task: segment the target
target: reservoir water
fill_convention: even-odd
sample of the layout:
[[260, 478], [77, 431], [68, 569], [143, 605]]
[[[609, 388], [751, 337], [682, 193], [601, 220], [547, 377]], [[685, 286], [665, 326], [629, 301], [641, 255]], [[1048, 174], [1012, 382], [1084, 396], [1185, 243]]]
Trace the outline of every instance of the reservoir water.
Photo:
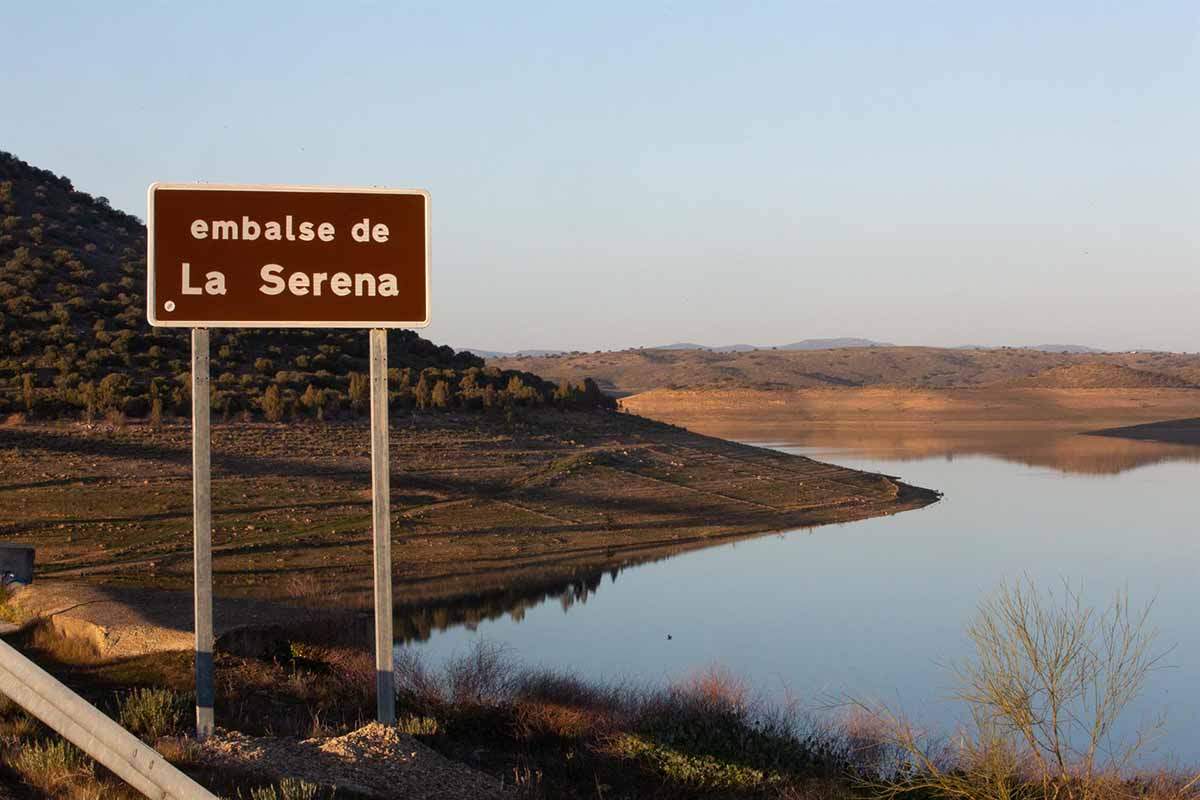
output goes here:
[[1166, 725], [1147, 755], [1194, 763], [1200, 760], [1200, 538], [1193, 502], [1200, 487], [1200, 448], [1065, 433], [892, 430], [883, 435], [787, 431], [738, 433], [739, 437], [795, 454], [893, 476], [944, 492], [943, 500], [922, 510], [848, 524], [760, 536], [614, 572], [580, 577], [560, 590], [472, 623], [433, 631], [426, 641], [407, 643], [433, 665], [483, 639], [503, 646], [522, 663], [567, 669], [600, 680], [670, 681], [715, 664], [727, 668], [773, 699], [794, 698], [816, 710], [852, 697], [884, 702], [930, 725], [951, 728], [961, 717], [962, 707], [950, 699], [955, 679], [947, 664], [970, 654], [964, 629], [980, 601], [1002, 581], [1028, 576], [1041, 586], [1058, 587], [1067, 579], [1093, 604], [1105, 604], [1117, 590], [1127, 590], [1135, 606], [1151, 602], [1157, 649], [1169, 652], [1128, 714], [1127, 726], [1166, 713]]

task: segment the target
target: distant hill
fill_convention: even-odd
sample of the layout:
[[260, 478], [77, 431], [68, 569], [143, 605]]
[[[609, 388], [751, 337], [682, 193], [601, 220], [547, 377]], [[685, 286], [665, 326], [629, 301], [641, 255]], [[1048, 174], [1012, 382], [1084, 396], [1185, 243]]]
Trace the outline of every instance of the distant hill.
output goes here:
[[[1042, 344], [1019, 348], [1051, 353], [1060, 353], [1083, 354], [1090, 353], [1095, 354], [1109, 352], [1104, 350], [1083, 345], [1071, 344]], [[953, 349], [968, 350], [989, 350], [1012, 349], [1001, 346], [969, 345], [961, 345]]]
[[737, 344], [718, 346], [711, 346], [684, 342], [654, 347], [650, 349], [673, 350], [706, 350], [714, 352], [746, 352], [761, 349], [767, 349], [755, 345], [745, 344]]
[[1160, 353], [1081, 354], [1010, 348], [975, 350], [940, 348], [878, 346], [799, 350], [770, 349], [741, 353], [725, 353], [708, 350], [632, 350], [531, 359], [502, 359], [489, 363], [505, 368], [535, 371], [552, 379], [576, 379], [583, 375], [593, 376], [604, 390], [620, 395], [661, 388], [678, 389], [778, 389], [892, 386], [940, 389], [981, 387], [990, 385], [1075, 388], [1126, 388], [1137, 387], [1182, 388], [1200, 385], [1200, 355]]
[[893, 344], [858, 338], [828, 338], [826, 339], [808, 339], [782, 346], [777, 349], [784, 350], [820, 350], [846, 348], [875, 347], [893, 347]]
[[[151, 328], [145, 320], [146, 230], [138, 218], [112, 208], [107, 200], [76, 190], [70, 181], [0, 151], [0, 414], [20, 412], [48, 418], [115, 413], [143, 416], [159, 405], [163, 413], [189, 413], [190, 347], [188, 330]], [[365, 408], [368, 339], [366, 332], [349, 330], [226, 330], [212, 331], [213, 410], [218, 414], [265, 413], [264, 398], [271, 407], [271, 415], [361, 413]], [[448, 408], [550, 404], [573, 408], [611, 404], [592, 384], [561, 388], [532, 374], [486, 367], [482, 358], [431, 343], [410, 330], [389, 332], [389, 366], [396, 405]]]
[[488, 359], [516, 357], [537, 357], [566, 354], [570, 351], [546, 349], [536, 349], [513, 351], [495, 351], [473, 348], [462, 348], [459, 352], [472, 354], [481, 358]]
[[718, 353], [737, 352], [748, 352], [758, 350], [816, 350], [858, 347], [869, 347], [892, 346], [888, 344], [860, 338], [829, 338], [827, 339], [808, 339], [783, 345], [773, 346], [765, 346], [745, 344], [737, 344], [717, 346], [710, 346], [693, 343], [683, 342], [661, 346], [651, 349], [670, 350], [705, 350]]
[[1082, 354], [1089, 353], [1102, 353], [1106, 351], [1099, 349], [1083, 345], [1073, 344], [1043, 344], [1033, 346], [1027, 349], [1039, 350], [1044, 352]]
[[700, 344], [687, 342], [680, 342], [661, 346], [654, 349], [675, 350], [703, 350], [714, 349], [708, 346]]

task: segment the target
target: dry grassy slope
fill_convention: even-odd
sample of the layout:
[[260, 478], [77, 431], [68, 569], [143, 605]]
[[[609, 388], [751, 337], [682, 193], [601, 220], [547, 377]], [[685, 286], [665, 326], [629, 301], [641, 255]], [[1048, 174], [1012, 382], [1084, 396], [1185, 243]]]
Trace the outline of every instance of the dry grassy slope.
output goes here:
[[605, 389], [622, 395], [659, 389], [792, 389], [891, 386], [934, 389], [1006, 385], [1072, 388], [1174, 388], [1200, 385], [1200, 355], [1159, 353], [1093, 354], [1062, 354], [1020, 349], [966, 350], [919, 347], [882, 347], [805, 351], [762, 350], [744, 353], [718, 353], [703, 351], [638, 350], [544, 357], [499, 359], [489, 362], [507, 369], [531, 370], [554, 380], [593, 377]]

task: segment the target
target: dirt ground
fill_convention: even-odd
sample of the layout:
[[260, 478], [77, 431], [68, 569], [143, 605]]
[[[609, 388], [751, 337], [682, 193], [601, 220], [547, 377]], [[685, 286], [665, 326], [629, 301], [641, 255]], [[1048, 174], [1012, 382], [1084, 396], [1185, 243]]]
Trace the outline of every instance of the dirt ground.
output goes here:
[[[407, 416], [393, 421], [391, 436], [394, 579], [397, 606], [412, 609], [442, 603], [437, 620], [413, 620], [409, 634], [472, 612], [481, 596], [498, 607], [535, 596], [564, 591], [596, 574], [740, 536], [864, 518], [924, 506], [937, 495], [887, 478], [698, 435], [630, 415], [544, 412], [513, 423], [486, 415]], [[82, 582], [115, 604], [126, 603], [129, 591], [165, 590], [163, 608], [137, 600], [139, 617], [129, 623], [190, 630], [191, 542], [190, 428], [176, 424], [156, 432], [143, 425], [116, 430], [29, 425], [0, 427], [0, 539], [37, 546], [37, 579]], [[214, 426], [214, 579], [217, 596], [254, 598], [261, 617], [298, 605], [367, 607], [371, 572], [368, 429], [355, 424], [293, 426], [245, 423]], [[90, 600], [74, 613], [103, 620], [114, 611]]]
[[397, 730], [375, 723], [339, 737], [299, 740], [283, 737], [255, 737], [222, 730], [202, 745], [202, 758], [218, 767], [225, 766], [243, 770], [259, 769], [273, 776], [283, 775], [303, 779], [322, 786], [331, 785], [369, 797], [402, 797], [408, 800], [484, 800], [514, 796], [504, 790], [501, 782], [465, 765], [446, 758], [415, 739]]

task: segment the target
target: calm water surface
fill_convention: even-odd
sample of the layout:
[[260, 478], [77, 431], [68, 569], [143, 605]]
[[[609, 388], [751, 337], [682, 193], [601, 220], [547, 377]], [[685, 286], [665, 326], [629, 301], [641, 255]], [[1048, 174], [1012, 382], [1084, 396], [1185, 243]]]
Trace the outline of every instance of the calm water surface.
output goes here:
[[1194, 508], [1200, 486], [1200, 448], [1038, 433], [1021, 436], [974, 435], [955, 441], [896, 432], [870, 441], [838, 435], [758, 437], [761, 443], [792, 453], [890, 475], [946, 493], [936, 505], [895, 516], [745, 540], [586, 579], [564, 594], [510, 615], [435, 632], [428, 641], [410, 644], [433, 663], [466, 650], [479, 638], [504, 645], [523, 662], [565, 668], [600, 679], [672, 680], [715, 663], [745, 677], [767, 695], [798, 697], [815, 708], [847, 696], [885, 701], [930, 724], [952, 726], [961, 709], [948, 699], [954, 679], [943, 664], [969, 654], [963, 630], [981, 598], [1003, 581], [1026, 574], [1047, 586], [1066, 578], [1082, 585], [1086, 599], [1101, 604], [1117, 589], [1127, 589], [1135, 603], [1154, 602], [1153, 619], [1170, 668], [1157, 671], [1131, 714], [1134, 720], [1167, 711], [1167, 727], [1156, 752], [1194, 763], [1200, 759], [1200, 545]]

